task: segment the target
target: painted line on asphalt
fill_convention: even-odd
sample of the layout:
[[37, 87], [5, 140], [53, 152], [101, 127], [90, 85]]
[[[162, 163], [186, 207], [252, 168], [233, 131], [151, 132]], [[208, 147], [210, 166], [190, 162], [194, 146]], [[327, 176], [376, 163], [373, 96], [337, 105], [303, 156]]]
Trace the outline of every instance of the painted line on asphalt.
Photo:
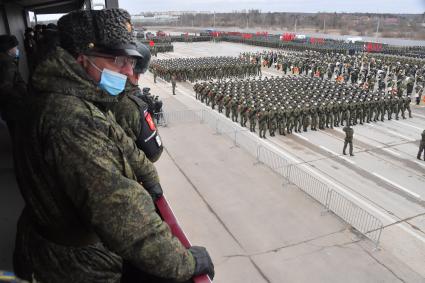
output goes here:
[[342, 156], [335, 152], [323, 146], [319, 146], [319, 147], [328, 152], [352, 164], [355, 164], [355, 162], [351, 160], [346, 157]]
[[418, 114], [414, 113], [411, 114], [414, 116], [425, 118], [425, 115]]
[[393, 121], [393, 122], [407, 126], [421, 131], [424, 129], [408, 124], [408, 123], [401, 122], [399, 121]]
[[372, 174], [388, 183], [392, 185], [409, 194], [413, 196], [418, 199], [421, 199], [421, 196], [418, 194], [411, 191], [396, 183], [378, 174], [379, 173], [372, 172]]
[[404, 139], [411, 141], [415, 141], [415, 139], [413, 139], [404, 135], [402, 135], [394, 131], [390, 130], [386, 130], [387, 132], [396, 136], [398, 136]]
[[387, 152], [396, 156], [400, 156], [402, 155], [398, 153], [387, 148], [381, 148], [382, 150], [387, 151]]
[[298, 137], [307, 141], [309, 141], [309, 139], [297, 133], [294, 133], [292, 134]]
[[425, 167], [425, 163], [423, 160], [422, 162], [420, 161], [415, 160], [414, 162], [421, 166]]
[[[392, 130], [389, 130], [385, 128], [380, 128], [384, 131], [391, 134], [402, 138], [409, 141], [416, 141], [416, 140], [406, 136], [398, 133]], [[371, 127], [375, 127], [375, 125], [370, 124], [366, 123], [365, 125]]]

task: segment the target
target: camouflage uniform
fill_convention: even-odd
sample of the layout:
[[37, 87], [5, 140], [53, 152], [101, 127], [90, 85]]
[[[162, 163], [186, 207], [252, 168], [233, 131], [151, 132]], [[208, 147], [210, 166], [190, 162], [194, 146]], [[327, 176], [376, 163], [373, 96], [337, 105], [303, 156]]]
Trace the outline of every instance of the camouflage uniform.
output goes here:
[[176, 95], [175, 91], [176, 87], [176, 77], [177, 76], [173, 75], [171, 77], [172, 90], [172, 94], [175, 95]]
[[155, 127], [151, 136], [146, 138], [154, 139], [152, 141], [157, 148], [158, 151], [153, 154], [145, 153], [151, 162], [156, 162], [160, 157], [163, 151], [162, 142], [157, 131], [157, 129], [151, 116], [147, 117], [142, 117], [143, 113], [143, 109], [147, 110], [148, 106], [143, 100], [137, 97], [140, 93], [140, 88], [137, 86], [131, 86], [127, 83], [126, 93], [120, 101], [114, 105], [111, 109], [116, 118], [117, 123], [120, 125], [127, 135], [129, 137], [135, 142], [139, 149], [144, 150], [145, 142], [146, 142], [145, 137], [141, 135], [143, 124], [146, 118], [153, 123]]
[[248, 114], [250, 126], [250, 130], [251, 132], [255, 132], [256, 122], [256, 116], [257, 112], [254, 106], [250, 106], [248, 110]]
[[[117, 123], [109, 108], [119, 99], [101, 90], [72, 55], [63, 49], [59, 48], [37, 67], [32, 80], [34, 94], [28, 102], [28, 110], [22, 115], [16, 135], [16, 174], [26, 205], [18, 224], [14, 257], [14, 269], [18, 276], [27, 280], [35, 279], [42, 282], [120, 282], [124, 264], [158, 277], [186, 281], [198, 272], [197, 256], [182, 245], [171, 233], [170, 229], [156, 212], [152, 199], [148, 191], [160, 185], [156, 169]], [[93, 22], [109, 31], [102, 39], [119, 37], [122, 42], [132, 43], [130, 16], [126, 11], [118, 9], [93, 11], [75, 11], [61, 18], [57, 24], [62, 34], [61, 43], [72, 52], [84, 53], [86, 48], [94, 48], [101, 40], [97, 38], [94, 45], [88, 44], [95, 36]], [[81, 42], [77, 42], [75, 34], [81, 34]]]
[[259, 123], [259, 135], [261, 138], [265, 138], [266, 131], [267, 129], [268, 117], [268, 113], [265, 109], [261, 109], [257, 114]]
[[[13, 121], [16, 120], [18, 114], [17, 111], [25, 98], [26, 94], [26, 85], [19, 72], [18, 67], [18, 60], [6, 53], [7, 49], [3, 52], [0, 51], [0, 112], [1, 116], [8, 124], [9, 128], [12, 127]], [[6, 37], [16, 39], [15, 37], [7, 36], [1, 36]], [[9, 45], [10, 49], [14, 47]], [[17, 40], [16, 43], [17, 46]]]
[[353, 145], [352, 140], [353, 142], [353, 137], [354, 129], [349, 126], [345, 126], [343, 129], [344, 133], [345, 131], [346, 136], [344, 141], [343, 154], [346, 155], [346, 148], [349, 143], [349, 154], [352, 156], [354, 156], [353, 151]]
[[421, 135], [422, 136], [419, 148], [419, 150], [417, 155], [417, 159], [421, 159], [421, 154], [424, 153], [424, 161], [425, 159], [425, 130], [424, 130]]

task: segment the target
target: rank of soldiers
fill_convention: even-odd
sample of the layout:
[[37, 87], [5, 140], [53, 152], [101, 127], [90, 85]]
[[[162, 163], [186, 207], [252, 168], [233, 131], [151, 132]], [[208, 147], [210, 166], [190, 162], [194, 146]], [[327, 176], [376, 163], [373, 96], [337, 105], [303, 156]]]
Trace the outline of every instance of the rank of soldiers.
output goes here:
[[149, 49], [152, 55], [155, 56], [159, 53], [173, 52], [174, 51], [174, 47], [171, 43], [167, 42], [160, 43], [156, 43], [152, 46], [150, 45], [148, 41], [141, 41], [141, 43], [145, 44]]
[[[308, 40], [282, 41], [279, 37], [279, 35], [261, 36], [254, 36], [250, 38], [245, 38], [241, 36], [229, 35], [222, 35], [220, 40], [224, 41], [242, 43], [251, 45], [268, 47], [273, 48], [279, 48], [287, 50], [298, 51], [310, 50], [317, 51], [322, 53], [325, 52], [342, 53], [346, 54], [348, 51], [357, 53], [365, 51], [365, 46], [369, 43], [360, 41], [352, 43], [353, 42], [347, 42], [340, 40], [326, 39], [320, 43], [312, 43]], [[382, 48], [378, 53], [389, 54], [417, 58], [425, 58], [425, 46], [395, 46], [384, 44], [382, 44]]]
[[[323, 79], [334, 80], [339, 83], [349, 83], [360, 87], [366, 90], [374, 91], [376, 90], [395, 93], [399, 96], [405, 94], [409, 96], [414, 93], [416, 98], [416, 103], [419, 104], [423, 92], [425, 81], [425, 60], [421, 59], [414, 59], [405, 57], [374, 54], [366, 54], [348, 55], [337, 53], [321, 53], [314, 51], [291, 52], [278, 50], [276, 51], [261, 51], [253, 53], [246, 52], [240, 54], [240, 57], [255, 63], [259, 63], [264, 67], [273, 67], [283, 72], [283, 74], [291, 74], [295, 75], [302, 74]], [[397, 59], [401, 61], [395, 61]]]
[[255, 132], [258, 123], [259, 136], [265, 138], [267, 129], [270, 136], [275, 136], [276, 131], [282, 135], [303, 131], [330, 128], [346, 125], [353, 125], [395, 119], [406, 118], [406, 111], [411, 118], [410, 97], [393, 95], [383, 92], [370, 92], [353, 85], [339, 84], [318, 78], [302, 75], [294, 77], [275, 77], [259, 79], [249, 79], [195, 83], [194, 88], [197, 99], [214, 109], [217, 107], [218, 112], [223, 113], [234, 122], [240, 122], [241, 126], [246, 127], [248, 122], [251, 131]]
[[191, 82], [198, 80], [222, 79], [224, 78], [237, 77], [241, 78], [258, 75], [262, 66], [258, 65], [242, 58], [221, 56], [221, 57], [184, 58], [180, 58], [160, 60], [156, 60], [151, 63], [149, 68], [150, 72], [169, 82], [174, 75], [177, 81], [184, 81], [188, 80]]

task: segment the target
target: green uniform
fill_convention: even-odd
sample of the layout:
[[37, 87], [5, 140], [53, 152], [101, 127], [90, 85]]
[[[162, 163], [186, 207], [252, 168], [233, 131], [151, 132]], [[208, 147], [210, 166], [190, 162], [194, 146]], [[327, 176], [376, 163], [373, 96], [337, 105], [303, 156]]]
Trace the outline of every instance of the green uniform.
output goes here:
[[254, 106], [251, 106], [248, 111], [248, 114], [250, 126], [250, 130], [251, 132], [255, 132], [256, 122], [256, 114], [257, 112]]
[[176, 83], [176, 77], [174, 75], [172, 76], [171, 77], [172, 91], [173, 95], [175, 95]]
[[353, 155], [353, 139], [354, 129], [349, 126], [345, 126], [343, 129], [344, 133], [345, 131], [346, 136], [344, 141], [343, 154], [346, 155], [346, 148], [348, 144], [349, 146], [349, 152], [352, 157]]
[[156, 213], [154, 204], [147, 190], [160, 183], [155, 168], [117, 123], [112, 113], [107, 109], [118, 99], [101, 91], [87, 76], [85, 72], [70, 54], [59, 48], [54, 55], [39, 65], [33, 76], [34, 89], [37, 93], [31, 102], [31, 109], [18, 127], [17, 136], [16, 170], [20, 188], [27, 205], [18, 223], [15, 251], [15, 270], [18, 276], [27, 280], [34, 276], [38, 282], [120, 282], [123, 261], [127, 261], [139, 269], [158, 276], [186, 280], [193, 275], [195, 268], [195, 258], [171, 233], [169, 228]]
[[5, 53], [0, 53], [0, 113], [2, 118], [8, 123], [10, 128], [12, 121], [16, 119], [16, 112], [26, 95], [26, 85], [18, 71], [18, 65], [16, 59]]
[[425, 130], [424, 130], [421, 135], [422, 136], [420, 144], [419, 149], [417, 156], [418, 159], [421, 159], [422, 152], [424, 155], [424, 161], [425, 159]]
[[260, 110], [258, 114], [257, 113], [259, 124], [259, 135], [261, 138], [265, 138], [266, 131], [267, 129], [268, 117], [268, 113], [266, 110], [262, 109], [263, 110]]
[[[150, 137], [143, 137], [141, 134], [143, 125], [142, 122], [146, 119], [142, 116], [141, 109], [146, 109], [147, 111], [148, 105], [143, 100], [137, 97], [140, 93], [140, 88], [137, 86], [131, 86], [127, 83], [126, 94], [119, 102], [114, 105], [111, 109], [116, 118], [117, 123], [120, 125], [127, 135], [127, 136], [131, 138], [142, 151], [143, 149], [143, 145], [147, 142], [146, 138], [151, 139], [156, 146], [155, 147], [158, 151], [153, 153], [151, 152], [146, 154], [151, 162], [155, 162], [159, 159], [163, 151], [161, 139], [160, 138], [156, 127]], [[154, 123], [153, 118], [151, 123]]]

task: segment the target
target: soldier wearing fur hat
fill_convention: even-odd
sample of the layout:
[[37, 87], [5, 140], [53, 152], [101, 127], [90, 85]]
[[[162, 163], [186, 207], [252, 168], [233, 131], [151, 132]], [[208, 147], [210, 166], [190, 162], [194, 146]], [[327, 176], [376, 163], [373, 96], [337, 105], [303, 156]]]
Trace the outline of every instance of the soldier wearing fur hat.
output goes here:
[[26, 204], [18, 224], [14, 257], [14, 268], [18, 276], [26, 280], [34, 279], [39, 282], [156, 282], [152, 277], [181, 282], [188, 280], [195, 275], [208, 273], [211, 278], [214, 274], [214, 267], [207, 251], [202, 247], [185, 248], [171, 233], [170, 229], [157, 214], [151, 195], [156, 196], [161, 193], [160, 181], [154, 166], [119, 125], [110, 110], [122, 97], [128, 77], [133, 76], [133, 69], [142, 55], [137, 51], [133, 36], [133, 28], [129, 13], [120, 9], [76, 11], [64, 16], [57, 22], [61, 45], [39, 64], [32, 77], [32, 90], [38, 95], [33, 95], [25, 121], [17, 127], [17, 145], [19, 149], [15, 157], [18, 182]]

